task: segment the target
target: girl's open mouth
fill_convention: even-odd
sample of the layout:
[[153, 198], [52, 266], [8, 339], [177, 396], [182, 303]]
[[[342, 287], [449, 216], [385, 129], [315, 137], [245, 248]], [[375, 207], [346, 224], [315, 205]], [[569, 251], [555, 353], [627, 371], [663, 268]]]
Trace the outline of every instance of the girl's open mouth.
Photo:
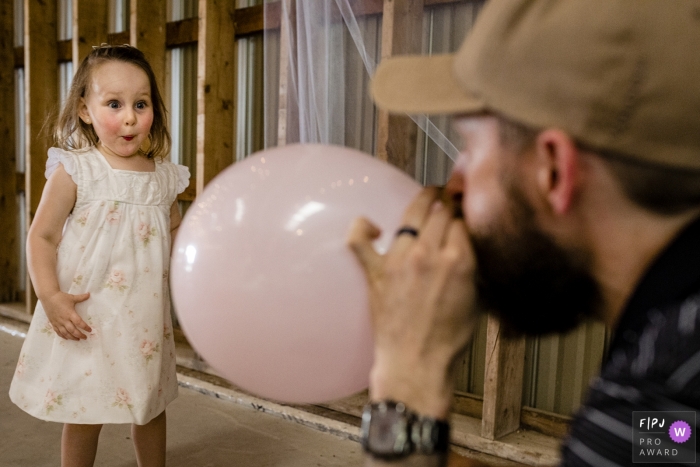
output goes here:
[[127, 141], [131, 141], [134, 137], [135, 136], [124, 136], [123, 138]]

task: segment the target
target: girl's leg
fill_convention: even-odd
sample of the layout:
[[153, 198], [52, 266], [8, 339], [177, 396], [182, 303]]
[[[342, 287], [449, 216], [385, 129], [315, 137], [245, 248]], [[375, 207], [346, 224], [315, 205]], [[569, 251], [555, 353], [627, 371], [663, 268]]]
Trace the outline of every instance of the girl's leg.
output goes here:
[[166, 441], [166, 419], [165, 410], [162, 413], [145, 425], [132, 425], [132, 434], [138, 465], [140, 467], [165, 467]]
[[103, 425], [69, 424], [64, 424], [61, 446], [61, 467], [92, 467], [94, 463], [97, 450], [99, 435]]

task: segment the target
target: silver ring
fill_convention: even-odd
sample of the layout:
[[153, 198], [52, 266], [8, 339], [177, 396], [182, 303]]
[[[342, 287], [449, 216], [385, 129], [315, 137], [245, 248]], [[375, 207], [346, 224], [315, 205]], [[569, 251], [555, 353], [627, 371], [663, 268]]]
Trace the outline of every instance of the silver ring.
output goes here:
[[411, 236], [415, 238], [417, 238], [419, 234], [418, 230], [412, 227], [408, 226], [403, 226], [396, 232], [395, 236], [397, 237], [401, 235], [406, 234]]

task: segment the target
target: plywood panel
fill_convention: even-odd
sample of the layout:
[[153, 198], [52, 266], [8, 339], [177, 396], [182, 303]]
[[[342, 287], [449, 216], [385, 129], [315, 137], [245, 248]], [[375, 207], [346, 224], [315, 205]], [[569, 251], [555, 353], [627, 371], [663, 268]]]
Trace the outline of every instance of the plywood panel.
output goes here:
[[19, 263], [18, 250], [18, 222], [19, 216], [17, 210], [17, 182], [15, 152], [15, 112], [14, 108], [15, 98], [15, 91], [14, 64], [15, 66], [13, 27], [14, 17], [13, 2], [5, 1], [0, 4], [0, 138], [3, 143], [3, 149], [0, 153], [0, 302], [9, 302], [17, 300]]
[[199, 194], [205, 185], [217, 174], [233, 162], [235, 143], [234, 128], [235, 102], [235, 49], [234, 44], [235, 30], [232, 18], [234, 7], [233, 2], [222, 0], [200, 0], [199, 5], [197, 95], [197, 160], [196, 189]]

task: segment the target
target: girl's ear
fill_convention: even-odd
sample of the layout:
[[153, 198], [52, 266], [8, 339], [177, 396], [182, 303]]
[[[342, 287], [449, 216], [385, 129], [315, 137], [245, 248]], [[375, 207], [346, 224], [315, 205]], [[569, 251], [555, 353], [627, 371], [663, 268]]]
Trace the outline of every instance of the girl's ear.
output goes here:
[[92, 123], [87, 107], [85, 100], [82, 96], [80, 100], [78, 107], [78, 113], [81, 120], [85, 123], [89, 125], [93, 124]]

